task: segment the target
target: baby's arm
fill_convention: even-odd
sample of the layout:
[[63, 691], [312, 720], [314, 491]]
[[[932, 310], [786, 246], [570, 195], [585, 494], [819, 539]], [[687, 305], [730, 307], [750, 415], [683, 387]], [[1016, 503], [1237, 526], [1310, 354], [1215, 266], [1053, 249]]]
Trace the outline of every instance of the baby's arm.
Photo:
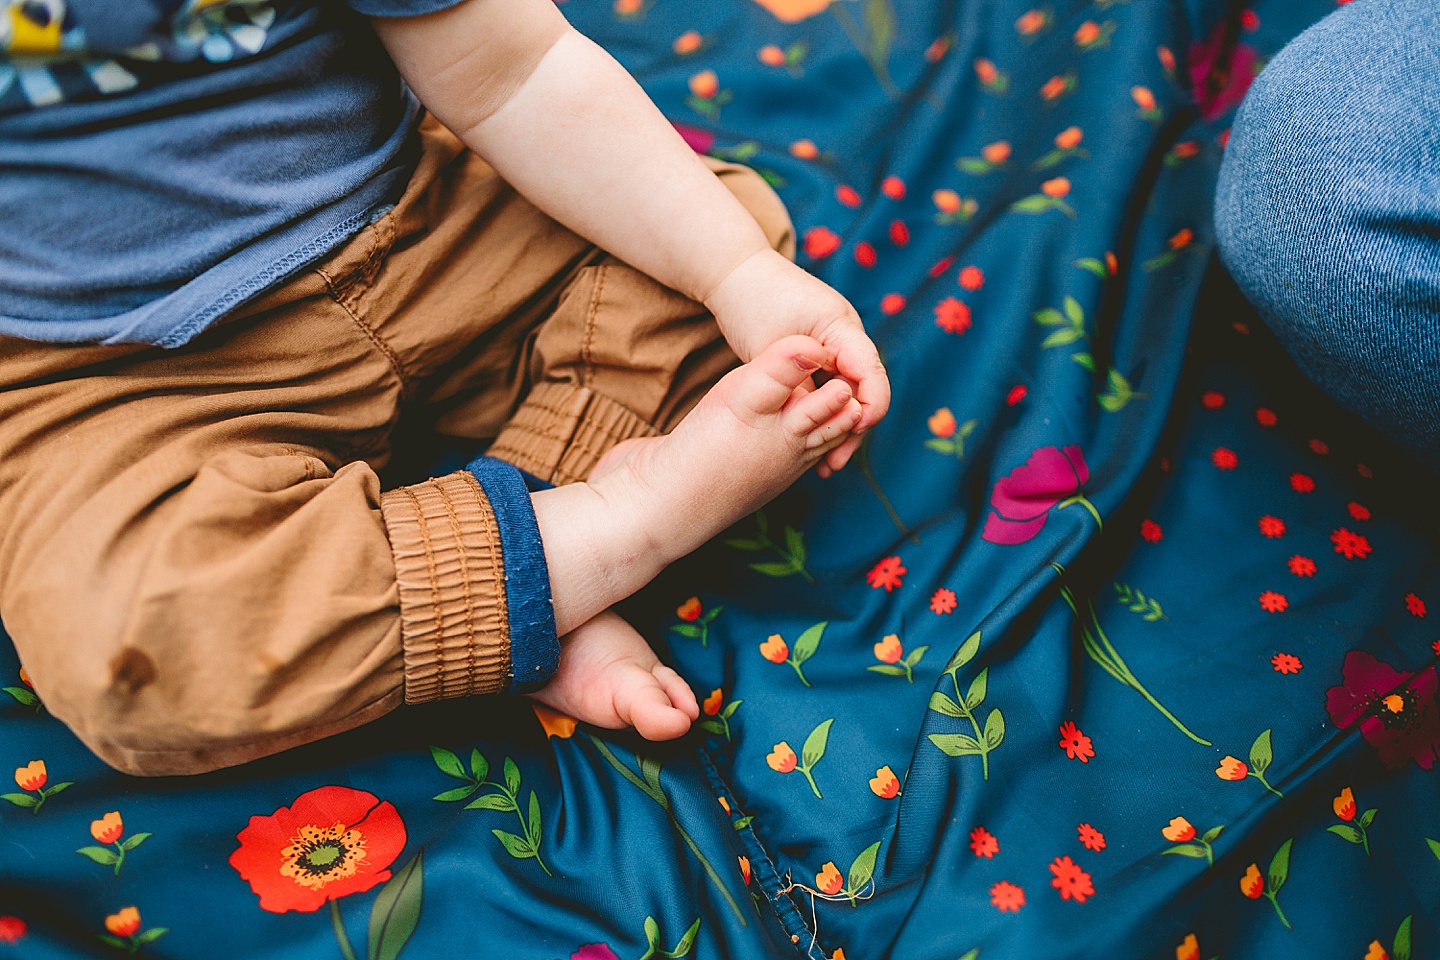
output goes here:
[[[752, 218], [693, 153], [629, 74], [601, 48], [572, 29], [550, 0], [466, 0], [454, 8], [420, 17], [373, 20], [375, 28], [410, 86], [430, 110], [538, 207], [596, 244], [667, 285], [709, 306], [734, 350], [747, 362], [774, 341], [795, 332], [813, 336], [831, 350], [838, 373], [851, 382], [864, 410], [857, 434], [880, 420], [889, 404], [889, 387], [876, 352], [853, 309], [837, 292], [772, 251]], [[837, 470], [859, 444], [857, 438], [831, 452], [826, 464]]]

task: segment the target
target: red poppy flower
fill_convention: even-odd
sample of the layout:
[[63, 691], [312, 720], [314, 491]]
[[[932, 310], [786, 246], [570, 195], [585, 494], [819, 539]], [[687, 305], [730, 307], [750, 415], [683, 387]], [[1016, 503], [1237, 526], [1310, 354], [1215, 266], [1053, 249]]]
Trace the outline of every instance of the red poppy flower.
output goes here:
[[1163, 537], [1163, 531], [1159, 524], [1150, 519], [1146, 519], [1141, 522], [1140, 533], [1143, 540], [1150, 543], [1155, 543], [1160, 541]]
[[1073, 722], [1067, 721], [1062, 723], [1059, 729], [1061, 736], [1059, 746], [1064, 749], [1069, 759], [1078, 759], [1087, 764], [1089, 759], [1095, 756], [1092, 739], [1081, 732]]
[[995, 510], [988, 515], [981, 538], [992, 543], [1011, 545], [1026, 542], [1034, 538], [1044, 526], [1050, 509], [1068, 498], [1093, 509], [1078, 492], [1089, 479], [1089, 470], [1078, 444], [1061, 448], [1052, 446], [1036, 449], [1024, 465], [1017, 467], [995, 484], [989, 501]]
[[1283, 520], [1273, 516], [1265, 515], [1259, 519], [1258, 524], [1260, 532], [1267, 538], [1277, 538], [1283, 536], [1286, 531], [1286, 526]]
[[1221, 447], [1215, 449], [1212, 453], [1212, 463], [1218, 468], [1224, 470], [1230, 470], [1235, 468], [1238, 464], [1238, 458], [1236, 454], [1227, 448]]
[[1427, 611], [1427, 607], [1424, 601], [1412, 592], [1405, 594], [1404, 602], [1408, 612], [1419, 618], [1425, 618]]
[[1366, 521], [1370, 520], [1372, 515], [1369, 509], [1356, 501], [1352, 501], [1347, 504], [1347, 509], [1354, 520], [1361, 521]]
[[406, 828], [394, 806], [365, 791], [339, 786], [325, 786], [300, 795], [290, 807], [281, 807], [269, 816], [254, 816], [236, 838], [241, 842], [228, 861], [260, 898], [260, 908], [272, 912], [314, 912], [329, 901], [371, 889], [391, 878], [390, 866], [406, 844]]
[[1331, 539], [1335, 546], [1335, 551], [1349, 559], [1364, 558], [1368, 556], [1372, 549], [1368, 540], [1365, 536], [1354, 533], [1343, 527], [1332, 532]]
[[952, 613], [957, 608], [957, 595], [951, 590], [943, 587], [936, 590], [930, 601], [930, 609], [938, 615], [944, 615]]
[[1312, 577], [1316, 573], [1317, 567], [1314, 561], [1310, 558], [1298, 554], [1289, 558], [1287, 565], [1290, 571], [1295, 575], [1301, 577]]
[[1088, 823], [1080, 823], [1077, 828], [1079, 842], [1088, 849], [1096, 852], [1104, 850], [1107, 845], [1104, 834]]
[[1259, 597], [1259, 603], [1266, 612], [1277, 613], [1285, 611], [1288, 607], [1288, 600], [1284, 595], [1272, 590], [1265, 590]]
[[1376, 749], [1382, 762], [1391, 769], [1403, 768], [1412, 758], [1423, 770], [1430, 770], [1440, 756], [1440, 706], [1436, 703], [1440, 680], [1433, 665], [1415, 673], [1399, 671], [1363, 651], [1351, 650], [1342, 664], [1343, 684], [1327, 689], [1326, 707], [1332, 722], [1338, 727], [1347, 728], [1357, 723], [1365, 740]]
[[1275, 671], [1284, 674], [1297, 674], [1304, 666], [1299, 658], [1290, 654], [1277, 652], [1270, 660]]
[[803, 246], [805, 254], [813, 259], [821, 259], [830, 255], [840, 246], [841, 240], [837, 234], [825, 227], [821, 226], [807, 230], [803, 239]]
[[991, 903], [1001, 912], [1017, 912], [1026, 902], [1023, 888], [1007, 881], [999, 881], [990, 888]]
[[1062, 899], [1082, 903], [1095, 892], [1091, 876], [1067, 856], [1057, 858], [1048, 866], [1053, 875], [1051, 883], [1059, 892]]
[[982, 826], [976, 826], [970, 832], [970, 847], [976, 856], [991, 859], [999, 852], [998, 839]]
[[935, 324], [947, 333], [964, 334], [972, 325], [970, 308], [960, 300], [952, 297], [948, 297], [938, 302], [935, 308]]
[[1256, 408], [1255, 415], [1256, 420], [1261, 426], [1268, 427], [1274, 427], [1278, 421], [1277, 415], [1271, 410], [1264, 407]]
[[884, 588], [887, 593], [903, 585], [903, 575], [908, 572], [899, 555], [882, 558], [866, 575], [867, 583], [873, 588], [877, 589]]
[[1290, 484], [1293, 490], [1299, 493], [1309, 493], [1315, 491], [1315, 481], [1309, 476], [1300, 472], [1296, 472], [1291, 475], [1289, 479]]

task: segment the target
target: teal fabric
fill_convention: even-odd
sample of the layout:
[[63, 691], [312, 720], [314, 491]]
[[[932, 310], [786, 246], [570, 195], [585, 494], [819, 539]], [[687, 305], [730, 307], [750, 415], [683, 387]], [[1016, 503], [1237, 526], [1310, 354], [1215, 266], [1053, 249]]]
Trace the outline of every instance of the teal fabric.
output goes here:
[[750, 162], [778, 184], [802, 232], [802, 262], [853, 299], [888, 359], [897, 401], [854, 465], [827, 482], [812, 477], [665, 575], [624, 611], [696, 687], [707, 710], [691, 738], [662, 746], [537, 715], [521, 697], [405, 708], [370, 727], [235, 770], [187, 780], [136, 781], [110, 773], [35, 703], [9, 658], [0, 669], [11, 702], [0, 717], [0, 771], [27, 767], [0, 808], [0, 954], [47, 959], [104, 956], [103, 935], [151, 956], [268, 958], [496, 956], [580, 960], [669, 956], [1025, 960], [1113, 957], [1249, 960], [1432, 956], [1440, 946], [1440, 770], [1436, 770], [1436, 509], [1418, 467], [1319, 393], [1294, 367], [1214, 260], [1210, 207], [1228, 119], [1259, 64], [1332, 8], [1331, 0], [1160, 3], [886, 2], [567, 0], [565, 13], [624, 61], [700, 149]]

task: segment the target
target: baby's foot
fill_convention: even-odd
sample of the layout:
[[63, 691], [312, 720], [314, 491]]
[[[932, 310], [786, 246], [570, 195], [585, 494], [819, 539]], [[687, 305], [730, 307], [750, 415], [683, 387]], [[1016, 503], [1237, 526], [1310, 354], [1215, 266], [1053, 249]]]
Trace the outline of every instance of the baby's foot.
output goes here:
[[633, 522], [647, 533], [666, 564], [686, 554], [775, 497], [848, 437], [861, 418], [861, 407], [846, 382], [836, 378], [815, 389], [810, 377], [831, 361], [822, 344], [806, 336], [793, 336], [781, 339], [750, 362], [725, 375], [668, 436], [622, 443], [602, 458], [588, 481], [607, 498], [626, 505]]
[[632, 727], [649, 740], [668, 740], [682, 736], [699, 715], [697, 700], [686, 682], [672, 669], [660, 663], [654, 651], [626, 621], [611, 611], [602, 612], [562, 639], [562, 651], [558, 671], [545, 687], [531, 695], [536, 699], [578, 720], [609, 729]]

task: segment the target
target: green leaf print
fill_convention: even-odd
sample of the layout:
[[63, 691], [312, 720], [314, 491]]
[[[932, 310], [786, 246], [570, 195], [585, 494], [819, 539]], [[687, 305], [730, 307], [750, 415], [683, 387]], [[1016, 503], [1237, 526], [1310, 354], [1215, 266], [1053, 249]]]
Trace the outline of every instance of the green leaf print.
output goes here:
[[367, 960], [396, 960], [408, 942], [418, 924], [423, 898], [423, 850], [421, 850], [385, 884], [373, 904], [369, 918]]

